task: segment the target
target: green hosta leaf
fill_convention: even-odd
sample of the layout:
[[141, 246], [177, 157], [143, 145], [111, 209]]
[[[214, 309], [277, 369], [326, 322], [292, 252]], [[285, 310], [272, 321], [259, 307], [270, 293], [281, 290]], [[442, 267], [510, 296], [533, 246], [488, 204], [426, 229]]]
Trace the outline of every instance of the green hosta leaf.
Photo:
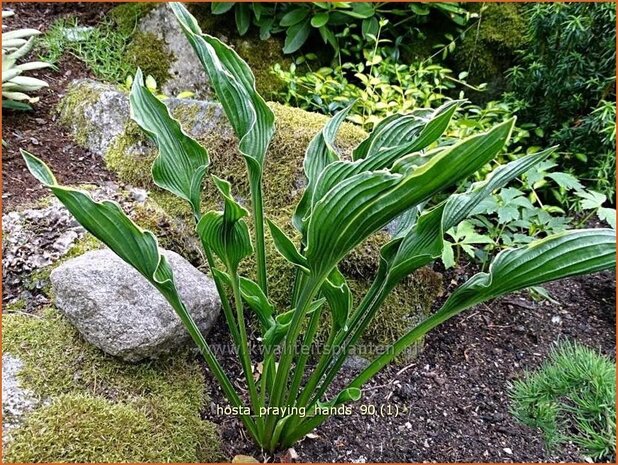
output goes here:
[[342, 390], [333, 400], [326, 402], [318, 402], [317, 404], [321, 409], [326, 409], [340, 405], [345, 403], [354, 402], [360, 400], [362, 394], [361, 390], [357, 388], [352, 387]]
[[391, 173], [384, 170], [360, 173], [337, 184], [318, 201], [311, 214], [307, 231], [307, 247], [306, 256], [313, 271], [318, 273], [329, 272], [335, 264], [356, 245], [403, 212], [445, 188], [468, 176], [490, 161], [503, 146], [510, 134], [513, 124], [513, 119], [497, 126], [487, 133], [473, 136], [443, 150], [422, 166], [402, 173]]
[[334, 162], [340, 159], [334, 146], [335, 140], [338, 130], [354, 104], [339, 112], [329, 120], [323, 128], [311, 141], [306, 151], [303, 166], [307, 182], [307, 186], [292, 218], [292, 223], [299, 232], [304, 233], [304, 219], [309, 212], [310, 204], [318, 177], [325, 167]]
[[200, 213], [201, 190], [204, 176], [209, 163], [209, 158], [206, 150], [197, 142], [183, 131], [178, 121], [173, 118], [165, 105], [146, 88], [141, 70], [137, 70], [130, 94], [131, 112], [131, 117], [153, 140], [159, 149], [159, 154], [152, 167], [152, 173], [155, 184], [186, 200], [191, 204], [194, 215], [199, 219]]
[[308, 272], [307, 263], [306, 258], [299, 253], [294, 244], [278, 226], [271, 221], [267, 220], [275, 246], [279, 252], [286, 260], [302, 269], [304, 271]]
[[570, 276], [595, 272], [614, 267], [616, 258], [616, 244], [615, 231], [608, 229], [591, 229], [567, 231], [533, 242], [524, 248], [504, 251], [499, 254], [492, 263], [488, 273], [478, 273], [453, 293], [439, 312], [447, 315], [451, 315], [478, 303], [504, 294], [550, 281]]
[[249, 67], [234, 50], [216, 38], [202, 33], [196, 20], [181, 3], [171, 3], [169, 4], [189, 42], [192, 46], [205, 69], [212, 85], [239, 140], [239, 148], [246, 160], [253, 179], [260, 179], [266, 151], [274, 132], [274, 115], [255, 88], [255, 79]]
[[224, 263], [230, 273], [235, 273], [241, 260], [253, 252], [248, 227], [243, 218], [249, 213], [231, 196], [231, 187], [228, 181], [220, 179], [213, 175], [213, 180], [224, 199], [224, 212], [211, 211], [202, 216], [197, 226], [197, 231], [205, 249], [212, 250]]
[[151, 232], [142, 230], [123, 212], [118, 204], [110, 201], [96, 202], [86, 193], [71, 188], [58, 185], [51, 171], [42, 161], [30, 153], [21, 151], [28, 168], [35, 178], [51, 190], [54, 194], [85, 229], [106, 245], [122, 259], [142, 274], [151, 284], [157, 288], [170, 303], [184, 321], [191, 318], [181, 301], [174, 283], [172, 271], [165, 257], [160, 253], [157, 241]]
[[[241, 276], [239, 279], [239, 285], [242, 297], [247, 304], [256, 314], [259, 320], [263, 330], [265, 332], [270, 328], [275, 325], [274, 313], [275, 309], [263, 292], [257, 283], [247, 278]], [[213, 273], [230, 287], [233, 285], [229, 274], [217, 269], [212, 269]]]
[[336, 333], [341, 329], [346, 329], [346, 323], [353, 304], [353, 297], [350, 289], [344, 277], [339, 270], [335, 268], [324, 283], [322, 287], [322, 292], [328, 303], [332, 314], [333, 329]]
[[[275, 319], [275, 325], [271, 326], [266, 332], [264, 336], [264, 342], [268, 347], [272, 347], [282, 341], [287, 334], [296, 309], [293, 309], [279, 315]], [[305, 315], [309, 315], [315, 312], [323, 305], [326, 299], [324, 298], [313, 301]]]
[[432, 329], [469, 307], [504, 294], [555, 280], [614, 268], [616, 261], [616, 240], [615, 231], [610, 229], [590, 229], [563, 232], [531, 243], [523, 248], [506, 250], [499, 253], [490, 266], [488, 273], [480, 273], [474, 276], [454, 292], [444, 304], [440, 310], [426, 319], [400, 339], [360, 374], [349, 386], [360, 387], [384, 366], [401, 353], [410, 345]]
[[[416, 110], [410, 114], [404, 115], [397, 114], [386, 118], [376, 125], [370, 136], [366, 139], [353, 151], [353, 160], [372, 157], [383, 152], [388, 152], [387, 159], [391, 160], [390, 165], [396, 159], [406, 154], [421, 150], [437, 140], [446, 129], [453, 115], [463, 101], [449, 101], [435, 110], [425, 109]], [[388, 161], [382, 162], [382, 166], [389, 166]]]
[[[490, 174], [487, 180], [472, 186], [468, 192], [453, 195], [446, 201], [421, 215], [414, 227], [402, 239], [398, 238], [388, 243], [382, 248], [380, 268], [388, 269], [388, 279], [394, 285], [418, 268], [441, 256], [448, 263], [455, 264], [452, 249], [442, 253], [444, 231], [449, 230], [471, 215], [475, 213], [477, 207], [484, 199], [491, 198], [491, 193], [526, 172], [532, 167], [541, 162], [555, 150], [553, 148], [545, 151], [523, 157], [500, 167]], [[382, 273], [387, 274], [385, 269]]]

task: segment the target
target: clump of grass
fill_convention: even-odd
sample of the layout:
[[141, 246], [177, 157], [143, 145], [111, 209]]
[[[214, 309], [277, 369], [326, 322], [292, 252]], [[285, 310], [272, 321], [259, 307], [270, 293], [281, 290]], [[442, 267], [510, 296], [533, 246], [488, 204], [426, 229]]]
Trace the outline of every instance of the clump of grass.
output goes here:
[[552, 449], [567, 442], [575, 443], [586, 455], [595, 460], [610, 459], [615, 456], [616, 442], [616, 363], [588, 347], [572, 342], [567, 341], [560, 344], [550, 355], [548, 360], [538, 370], [527, 373], [524, 379], [516, 381], [510, 386], [511, 408], [513, 414], [526, 425], [541, 429], [548, 447]]
[[[58, 63], [63, 55], [72, 54], [85, 64], [98, 78], [111, 83], [121, 83], [141, 65], [148, 73], [155, 72], [157, 81], [165, 81], [165, 72], [170, 60], [161, 49], [161, 44], [152, 39], [145, 45], [142, 35], [136, 33], [137, 21], [154, 7], [152, 3], [123, 4], [112, 9], [100, 23], [93, 27], [83, 27], [75, 17], [63, 18], [53, 23], [49, 30], [37, 41], [40, 60], [54, 64]], [[140, 55], [136, 57], [136, 48], [141, 48]]]
[[67, 18], [56, 21], [38, 41], [40, 60], [52, 63], [58, 63], [62, 56], [68, 53], [73, 55], [85, 63], [88, 68], [99, 78], [113, 83], [122, 82], [132, 72], [131, 65], [124, 60], [127, 47], [130, 41], [132, 32], [114, 27], [112, 21], [105, 21], [94, 28], [85, 28], [81, 26], [76, 18]]

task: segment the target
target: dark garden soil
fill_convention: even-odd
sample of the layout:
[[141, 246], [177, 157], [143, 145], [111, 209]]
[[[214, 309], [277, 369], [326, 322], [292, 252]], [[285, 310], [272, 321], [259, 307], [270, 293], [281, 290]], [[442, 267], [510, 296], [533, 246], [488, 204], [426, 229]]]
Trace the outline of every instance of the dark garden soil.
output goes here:
[[[412, 365], [388, 367], [364, 387], [362, 398], [350, 416], [333, 417], [315, 431], [315, 437], [305, 439], [294, 447], [299, 462], [496, 462], [583, 461], [583, 455], [572, 444], [550, 452], [544, 446], [540, 432], [520, 424], [510, 415], [507, 389], [509, 382], [522, 376], [523, 371], [539, 367], [557, 341], [571, 339], [595, 348], [613, 358], [615, 354], [615, 272], [605, 272], [547, 284], [546, 289], [561, 303], [535, 302], [525, 293], [513, 294], [465, 312], [428, 335], [424, 351]], [[225, 451], [229, 457], [240, 454], [276, 461], [289, 461], [290, 453], [270, 457], [262, 455], [245, 436], [236, 418], [209, 413], [206, 418], [221, 425]], [[446, 285], [453, 288], [471, 275], [462, 269], [445, 274]], [[373, 405], [386, 414], [371, 416], [360, 415], [360, 404]], [[219, 392], [210, 392], [214, 406], [227, 404]], [[353, 373], [344, 371], [337, 384], [341, 389]], [[223, 360], [223, 366], [235, 366], [235, 361]], [[397, 405], [400, 415], [387, 415]], [[214, 334], [211, 340], [218, 340], [226, 335]]]
[[[26, 150], [42, 158], [50, 167], [62, 183], [67, 184], [87, 183], [94, 184], [113, 179], [113, 175], [107, 171], [101, 158], [77, 146], [71, 138], [69, 132], [57, 122], [57, 104], [64, 95], [68, 84], [75, 79], [93, 77], [82, 63], [71, 55], [64, 55], [56, 69], [47, 69], [31, 72], [27, 75], [45, 80], [50, 86], [37, 92], [41, 100], [33, 105], [33, 111], [23, 112], [2, 110], [2, 137], [8, 146], [2, 148], [3, 212], [9, 211], [21, 204], [32, 202], [49, 193], [29, 173], [20, 154], [20, 149]], [[43, 31], [57, 19], [68, 16], [77, 16], [84, 25], [96, 24], [109, 8], [111, 4], [65, 3], [4, 3], [2, 8], [15, 10], [16, 14], [5, 21], [11, 30], [19, 28], [36, 28]]]
[[[559, 303], [536, 302], [523, 293], [508, 296], [470, 310], [453, 319], [427, 337], [425, 349], [412, 365], [388, 367], [365, 387], [363, 397], [350, 416], [333, 417], [320, 427], [313, 438], [306, 438], [294, 447], [300, 462], [415, 462], [426, 461], [449, 462], [496, 462], [581, 461], [583, 457], [573, 445], [553, 451], [546, 451], [539, 432], [518, 424], [509, 413], [508, 382], [522, 376], [523, 371], [538, 367], [558, 340], [569, 338], [598, 349], [613, 358], [615, 354], [615, 272], [605, 272], [550, 284], [545, 287]], [[72, 79], [91, 77], [85, 66], [72, 56], [64, 56], [57, 71], [51, 69], [31, 74], [47, 81], [51, 87], [42, 91], [32, 113], [3, 112], [3, 137], [9, 147], [2, 150], [3, 212], [9, 211], [44, 196], [46, 192], [27, 172], [18, 150], [25, 149], [43, 158], [63, 183], [101, 183], [114, 178], [100, 158], [78, 147], [57, 121], [56, 105]], [[108, 8], [108, 4], [5, 4], [4, 8], [14, 8], [18, 14], [10, 19], [12, 27], [48, 27], [55, 19], [68, 15], [78, 16], [83, 24], [96, 23]], [[204, 416], [220, 425], [224, 452], [229, 458], [241, 454], [274, 461], [291, 460], [291, 455], [264, 456], [251, 443], [235, 417], [217, 415], [209, 411]], [[399, 415], [360, 416], [359, 404], [369, 405], [398, 407]], [[445, 287], [452, 288], [469, 277], [473, 271], [465, 267], [445, 274]], [[211, 342], [228, 339], [222, 318], [208, 338]], [[239, 386], [243, 385], [235, 359], [227, 355], [221, 363], [237, 374]], [[217, 388], [212, 388], [212, 407], [228, 405]], [[352, 375], [353, 371], [344, 371], [337, 384], [340, 388]]]

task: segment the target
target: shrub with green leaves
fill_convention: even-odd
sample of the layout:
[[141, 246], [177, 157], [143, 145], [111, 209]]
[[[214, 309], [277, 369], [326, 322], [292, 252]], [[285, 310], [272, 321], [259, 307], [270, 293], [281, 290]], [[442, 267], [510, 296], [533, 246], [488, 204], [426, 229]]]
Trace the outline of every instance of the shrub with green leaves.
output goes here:
[[439, 12], [458, 25], [466, 24], [470, 16], [467, 11], [456, 3], [439, 2], [402, 4], [383, 2], [284, 2], [273, 4], [254, 2], [213, 2], [210, 7], [213, 14], [219, 15], [233, 12], [237, 29], [240, 35], [245, 35], [252, 25], [259, 29], [260, 38], [264, 40], [274, 34], [285, 33], [284, 53], [293, 53], [299, 50], [313, 34], [318, 35], [326, 45], [330, 46], [337, 56], [346, 45], [339, 33], [352, 24], [362, 31], [363, 37], [377, 36], [379, 21], [390, 18], [395, 20], [389, 28], [389, 36], [397, 40], [398, 44], [404, 44], [414, 29], [410, 26], [423, 23], [432, 11]]
[[[348, 110], [336, 114], [308, 145], [304, 163], [307, 186], [291, 220], [300, 239], [297, 243], [263, 215], [262, 176], [266, 151], [275, 131], [274, 115], [257, 91], [251, 70], [235, 51], [214, 37], [202, 33], [196, 21], [181, 3], [170, 3], [184, 33], [200, 59], [236, 135], [246, 165], [251, 194], [250, 211], [236, 200], [231, 183], [211, 175], [210, 179], [220, 193], [224, 211], [201, 211], [201, 193], [210, 161], [207, 150], [186, 134], [161, 101], [145, 87], [141, 71], [136, 74], [130, 95], [132, 119], [154, 140], [160, 151], [152, 166], [153, 182], [188, 202], [193, 213], [197, 232], [222, 301], [223, 311], [244, 375], [247, 390], [240, 393], [207, 340], [203, 337], [179, 296], [172, 271], [153, 234], [136, 226], [113, 201], [95, 202], [87, 193], [60, 185], [43, 161], [26, 152], [22, 152], [32, 174], [52, 191], [85, 228], [136, 269], [162, 293], [184, 323], [231, 405], [235, 407], [252, 440], [268, 452], [292, 445], [329, 418], [334, 407], [361, 399], [363, 385], [408, 347], [432, 329], [467, 308], [509, 292], [551, 280], [611, 268], [615, 263], [615, 231], [604, 229], [570, 231], [497, 255], [488, 272], [476, 275], [457, 289], [439, 309], [405, 334], [337, 392], [326, 395], [350, 351], [393, 288], [414, 271], [442, 255], [443, 233], [463, 221], [483, 198], [544, 159], [552, 150], [523, 157], [498, 168], [487, 180], [462, 193], [453, 195], [419, 216], [419, 207], [433, 196], [475, 173], [496, 156], [509, 138], [515, 121], [509, 120], [481, 133], [447, 145], [438, 144], [460, 102], [449, 102], [436, 109], [419, 109], [407, 115], [394, 115], [383, 120], [353, 152], [353, 160], [341, 159], [333, 140]], [[354, 305], [352, 293], [337, 265], [359, 244], [397, 219], [398, 226], [390, 241], [382, 247], [380, 265], [373, 284], [358, 305]], [[296, 268], [296, 281], [291, 290], [291, 308], [276, 312], [269, 296], [264, 240], [267, 227], [279, 253]], [[260, 324], [259, 355], [250, 350], [245, 320], [245, 306], [255, 313]], [[313, 364], [310, 356], [322, 314], [330, 318], [329, 334]], [[239, 274], [240, 263], [255, 253], [257, 283]], [[247, 221], [250, 214], [255, 236], [250, 237]]]
[[615, 457], [616, 443], [616, 363], [592, 349], [574, 342], [562, 342], [550, 355], [547, 361], [537, 370], [528, 372], [523, 379], [515, 381], [510, 387], [510, 396], [512, 400], [511, 411], [520, 421], [529, 426], [542, 430], [547, 446], [552, 449], [567, 442], [572, 442], [581, 448], [582, 453], [594, 460], [611, 460]]
[[[511, 186], [498, 189], [479, 203], [475, 208], [470, 218], [447, 232], [442, 258], [445, 268], [453, 267], [459, 260], [462, 252], [472, 259], [481, 262], [483, 269], [499, 251], [508, 248], [527, 244], [536, 239], [540, 239], [566, 230], [571, 226], [579, 227], [585, 224], [594, 216], [616, 229], [616, 210], [608, 207], [606, 195], [586, 189], [572, 174], [553, 170], [557, 165], [555, 161], [547, 159], [537, 164], [525, 173]], [[541, 189], [555, 192], [557, 198], [571, 198], [577, 205], [577, 210], [583, 213], [579, 219], [572, 217], [562, 208], [554, 204], [543, 202], [538, 194]]]
[[614, 3], [557, 3], [533, 3], [526, 7], [527, 28], [526, 33], [526, 44], [522, 49], [518, 64], [507, 72], [512, 99], [522, 108], [519, 114], [524, 121], [534, 123], [544, 129], [544, 135], [538, 139], [541, 143], [560, 144], [560, 165], [572, 169], [580, 179], [612, 199], [615, 191], [616, 149], [616, 111], [615, 107], [616, 91], [616, 16]]

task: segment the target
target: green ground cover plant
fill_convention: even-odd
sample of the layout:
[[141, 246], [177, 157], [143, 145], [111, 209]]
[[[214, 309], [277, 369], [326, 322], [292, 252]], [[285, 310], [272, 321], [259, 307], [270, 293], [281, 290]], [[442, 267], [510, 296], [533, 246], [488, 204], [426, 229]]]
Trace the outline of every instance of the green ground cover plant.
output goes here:
[[[427, 201], [483, 168], [499, 154], [512, 133], [514, 122], [511, 118], [479, 134], [441, 144], [440, 139], [461, 102], [452, 100], [435, 109], [417, 109], [408, 114], [394, 114], [378, 123], [371, 134], [353, 150], [352, 160], [341, 159], [333, 140], [349, 109], [338, 112], [308, 144], [304, 164], [307, 185], [291, 219], [299, 240], [295, 241], [264, 215], [262, 186], [265, 153], [275, 132], [274, 113], [257, 92], [251, 70], [233, 49], [214, 37], [202, 33], [197, 22], [181, 3], [170, 4], [186, 37], [198, 55], [238, 140], [238, 147], [245, 161], [250, 194], [249, 210], [236, 199], [231, 182], [213, 175], [207, 179], [219, 190], [223, 211], [202, 211], [201, 192], [211, 160], [206, 149], [184, 132], [161, 101], [149, 91], [139, 70], [134, 79], [130, 95], [132, 118], [152, 139], [160, 150], [151, 168], [155, 184], [187, 202], [195, 222], [195, 228], [222, 301], [223, 312], [243, 370], [247, 390], [245, 395], [239, 392], [182, 303], [169, 265], [160, 252], [155, 235], [136, 226], [113, 201], [95, 202], [87, 193], [60, 185], [46, 165], [32, 154], [22, 152], [32, 174], [53, 192], [87, 230], [136, 269], [163, 294], [184, 323], [230, 403], [236, 409], [251, 438], [267, 452], [291, 446], [326, 420], [338, 406], [361, 399], [363, 385], [427, 332], [471, 306], [515, 290], [566, 277], [611, 268], [615, 263], [615, 232], [609, 229], [567, 231], [498, 254], [485, 273], [477, 274], [451, 294], [442, 307], [416, 325], [371, 362], [338, 393], [326, 395], [350, 351], [395, 286], [413, 272], [442, 256], [443, 233], [465, 220], [482, 199], [550, 156], [552, 149], [521, 157], [494, 170], [491, 176], [462, 193], [449, 195], [441, 202], [420, 212]], [[390, 240], [381, 248], [380, 263], [374, 282], [358, 306], [354, 306], [350, 288], [338, 266], [352, 249], [397, 219], [398, 225]], [[296, 269], [296, 279], [291, 290], [291, 308], [277, 311], [269, 298], [265, 236], [267, 229], [279, 254]], [[262, 330], [259, 355], [250, 353], [244, 306], [256, 315]], [[315, 365], [310, 366], [310, 355], [322, 314], [330, 319], [329, 336], [318, 349]], [[242, 262], [255, 257], [256, 282], [240, 274]], [[251, 219], [253, 235], [246, 220]]]
[[148, 75], [152, 75], [161, 86], [168, 77], [168, 66], [171, 59], [163, 48], [161, 41], [151, 34], [136, 31], [137, 21], [153, 7], [153, 3], [136, 3], [117, 6], [110, 11], [98, 25], [91, 27], [86, 27], [80, 24], [77, 19], [71, 17], [54, 22], [37, 43], [37, 52], [43, 61], [55, 64], [66, 54], [72, 54], [85, 64], [98, 78], [111, 83], [121, 83], [139, 67]]
[[561, 444], [569, 441], [579, 446], [586, 455], [594, 460], [610, 460], [615, 456], [616, 442], [616, 366], [614, 361], [592, 349], [577, 343], [565, 341], [552, 351], [547, 361], [538, 369], [527, 373], [523, 379], [517, 381], [510, 387], [511, 409], [514, 415], [526, 425], [540, 429], [543, 433], [548, 447], [552, 449]]

